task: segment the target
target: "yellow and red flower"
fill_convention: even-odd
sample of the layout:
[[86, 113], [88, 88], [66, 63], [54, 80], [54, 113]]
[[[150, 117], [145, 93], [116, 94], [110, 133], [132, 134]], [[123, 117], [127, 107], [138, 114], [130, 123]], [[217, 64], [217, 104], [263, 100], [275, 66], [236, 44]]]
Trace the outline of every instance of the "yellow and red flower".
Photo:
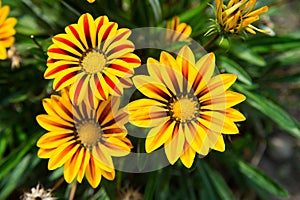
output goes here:
[[134, 68], [140, 66], [140, 58], [136, 55], [132, 53], [134, 50], [134, 44], [128, 38], [132, 32], [128, 29], [124, 28], [118, 29], [118, 24], [114, 22], [110, 22], [106, 16], [101, 16], [94, 20], [90, 14], [83, 14], [79, 19], [77, 24], [73, 24], [66, 27], [64, 34], [59, 34], [53, 37], [53, 44], [49, 47], [48, 52], [49, 57], [47, 63], [48, 67], [44, 75], [46, 79], [54, 79], [53, 86], [54, 90], [58, 91], [66, 87], [70, 86], [70, 91], [72, 102], [78, 105], [87, 95], [91, 98], [95, 97], [101, 100], [107, 99], [110, 95], [119, 96], [123, 94], [123, 88], [131, 84], [130, 78], [134, 73]]
[[245, 29], [247, 31], [252, 34], [256, 34], [256, 31], [264, 33], [269, 33], [267, 32], [269, 31], [260, 29], [252, 25], [251, 24], [256, 21], [259, 20], [259, 15], [268, 11], [268, 7], [264, 6], [254, 11], [252, 11], [256, 3], [256, 0], [230, 0], [227, 5], [227, 6], [223, 4], [223, 0], [216, 0], [216, 16], [218, 24], [220, 25], [225, 32], [232, 33], [238, 33], [243, 30]]
[[53, 95], [49, 98], [43, 99], [43, 105], [47, 114], [42, 114], [37, 116], [37, 122], [49, 132], [45, 134], [38, 140], [37, 145], [40, 148], [38, 152], [39, 157], [49, 159], [48, 166], [49, 170], [54, 170], [64, 165], [64, 178], [69, 183], [75, 179], [81, 183], [84, 175], [92, 187], [96, 188], [99, 184], [102, 176], [109, 180], [113, 180], [115, 176], [115, 171], [112, 156], [118, 157], [128, 155], [132, 147], [130, 140], [126, 138], [127, 131], [124, 125], [128, 120], [128, 116], [122, 109], [118, 109], [120, 102], [119, 97], [110, 97], [105, 101], [98, 101], [95, 108], [84, 101], [77, 105], [72, 104], [70, 95], [68, 89], [62, 89], [62, 96]]
[[166, 39], [168, 43], [177, 42], [185, 42], [189, 41], [188, 39], [192, 32], [192, 30], [191, 26], [185, 23], [180, 23], [180, 20], [178, 16], [175, 16], [171, 19], [173, 20], [168, 21], [167, 25], [167, 29], [171, 30], [173, 31], [166, 31]]
[[137, 126], [151, 128], [147, 136], [145, 146], [147, 152], [151, 152], [163, 145], [167, 158], [172, 165], [180, 158], [183, 164], [187, 167], [191, 167], [196, 153], [203, 155], [207, 155], [210, 149], [221, 151], [225, 150], [224, 140], [222, 134], [237, 134], [239, 131], [235, 123], [246, 119], [242, 114], [231, 107], [245, 100], [245, 96], [241, 94], [226, 90], [236, 81], [236, 75], [230, 74], [221, 74], [213, 77], [215, 66], [215, 58], [213, 53], [209, 53], [196, 62], [193, 53], [188, 46], [184, 46], [180, 51], [175, 60], [169, 53], [162, 52], [158, 61], [152, 58], [147, 59], [147, 68], [150, 76], [142, 75], [135, 76], [133, 79], [134, 84], [141, 93], [148, 97], [131, 102], [128, 106], [128, 111], [130, 115], [130, 122]]
[[11, 17], [7, 18], [10, 10], [10, 7], [8, 6], [2, 6], [0, 0], [0, 59], [2, 60], [7, 59], [7, 53], [6, 49], [10, 47], [14, 44], [15, 40], [14, 36], [16, 32], [14, 28], [17, 22], [17, 19], [13, 17]]

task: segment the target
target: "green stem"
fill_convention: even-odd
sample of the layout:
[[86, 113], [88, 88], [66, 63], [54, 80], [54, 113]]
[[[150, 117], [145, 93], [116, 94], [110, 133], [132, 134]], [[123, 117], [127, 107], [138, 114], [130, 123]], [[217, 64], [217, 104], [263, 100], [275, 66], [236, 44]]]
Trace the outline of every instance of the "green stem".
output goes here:
[[220, 34], [218, 32], [215, 36], [214, 34], [214, 37], [209, 40], [208, 42], [203, 45], [203, 47], [205, 50], [209, 50], [210, 46], [219, 38]]

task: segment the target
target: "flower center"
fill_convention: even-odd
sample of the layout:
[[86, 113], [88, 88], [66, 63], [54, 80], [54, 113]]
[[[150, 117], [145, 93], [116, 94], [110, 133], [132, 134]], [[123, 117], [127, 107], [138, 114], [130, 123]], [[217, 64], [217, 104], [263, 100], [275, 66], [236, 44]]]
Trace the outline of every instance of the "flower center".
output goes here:
[[78, 129], [78, 135], [81, 141], [81, 142], [85, 147], [90, 148], [95, 145], [99, 140], [100, 142], [101, 134], [101, 129], [99, 125], [93, 122], [89, 122], [82, 124]]
[[178, 100], [171, 104], [171, 110], [172, 114], [171, 116], [177, 121], [185, 122], [191, 120], [196, 117], [199, 113], [199, 105], [198, 101], [190, 98], [185, 97]]
[[100, 72], [104, 69], [106, 64], [106, 60], [105, 56], [101, 53], [97, 51], [91, 50], [93, 51], [88, 52], [82, 59], [81, 64], [82, 69], [88, 73], [93, 74], [99, 72]]

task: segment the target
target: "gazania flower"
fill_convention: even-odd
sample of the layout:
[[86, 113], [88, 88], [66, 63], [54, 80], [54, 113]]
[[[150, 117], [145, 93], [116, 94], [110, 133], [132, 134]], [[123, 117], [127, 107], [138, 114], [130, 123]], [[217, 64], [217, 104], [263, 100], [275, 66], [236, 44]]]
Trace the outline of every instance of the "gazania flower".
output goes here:
[[95, 1], [95, 0], [86, 0], [90, 3], [96, 2]]
[[223, 4], [223, 0], [216, 0], [217, 17], [217, 21], [224, 31], [230, 33], [238, 33], [243, 30], [245, 29], [247, 31], [252, 34], [256, 34], [256, 31], [266, 33], [268, 33], [268, 31], [257, 28], [251, 24], [256, 21], [259, 20], [259, 15], [268, 11], [268, 7], [266, 6], [260, 8], [254, 11], [252, 11], [256, 3], [256, 0], [230, 0], [227, 6]]
[[192, 52], [186, 45], [180, 51], [176, 59], [166, 52], [162, 52], [159, 61], [149, 57], [147, 64], [147, 68], [150, 76], [143, 75], [139, 75], [133, 78], [134, 84], [139, 91], [148, 97], [131, 102], [128, 106], [128, 111], [130, 115], [130, 122], [137, 126], [151, 128], [147, 136], [145, 146], [147, 152], [151, 152], [163, 145], [167, 158], [172, 165], [180, 158], [183, 164], [187, 167], [191, 167], [196, 153], [203, 155], [208, 154], [209, 149], [213, 149], [224, 152], [225, 148], [224, 140], [222, 134], [236, 134], [239, 132], [235, 122], [242, 121], [246, 118], [238, 111], [231, 107], [245, 100], [245, 96], [241, 94], [226, 90], [236, 81], [236, 75], [228, 74], [222, 74], [212, 77], [215, 67], [215, 58], [213, 53], [209, 53], [196, 62]]
[[128, 84], [129, 79], [134, 73], [134, 68], [140, 65], [140, 61], [139, 57], [132, 53], [134, 49], [134, 44], [127, 39], [131, 35], [131, 30], [124, 28], [118, 29], [118, 23], [110, 22], [106, 16], [101, 16], [94, 20], [90, 14], [83, 14], [79, 19], [77, 24], [73, 24], [66, 27], [66, 33], [54, 36], [52, 40], [53, 44], [49, 47], [48, 52], [49, 58], [47, 62], [48, 67], [44, 75], [48, 79], [54, 79], [53, 86], [54, 90], [58, 91], [70, 85], [70, 91], [72, 102], [79, 104], [86, 95], [90, 97], [94, 96], [101, 100], [107, 99], [109, 95], [120, 96], [123, 92], [124, 85]]
[[192, 29], [191, 26], [190, 26], [185, 23], [180, 23], [179, 17], [178, 16], [174, 16], [167, 24], [167, 29], [171, 30], [173, 31], [166, 31], [166, 39], [169, 44], [173, 42], [181, 42], [188, 41], [188, 39], [191, 33], [192, 33]]
[[35, 200], [39, 199], [44, 200], [56, 200], [57, 198], [52, 197], [51, 190], [46, 190], [39, 184], [35, 187], [37, 188], [32, 188], [30, 194], [29, 192], [25, 192], [23, 196], [20, 198], [23, 200]]
[[7, 53], [6, 48], [7, 48], [11, 47], [14, 43], [15, 39], [13, 36], [14, 36], [16, 32], [14, 28], [17, 22], [17, 19], [12, 17], [8, 18], [7, 17], [9, 13], [10, 9], [10, 7], [8, 6], [2, 6], [0, 0], [0, 59], [5, 60], [3, 59], [7, 59]]
[[85, 175], [91, 186], [95, 188], [99, 185], [102, 176], [109, 180], [114, 179], [115, 173], [112, 156], [122, 156], [127, 155], [132, 147], [131, 142], [126, 138], [127, 132], [124, 126], [128, 119], [126, 113], [118, 109], [120, 102], [118, 97], [110, 97], [105, 101], [97, 101], [95, 110], [86, 101], [82, 101], [78, 106], [71, 103], [69, 92], [67, 89], [63, 89], [62, 96], [53, 95], [49, 98], [43, 99], [43, 105], [47, 113], [37, 116], [37, 120], [40, 125], [49, 132], [44, 135], [38, 140], [37, 145], [39, 147], [38, 156], [41, 158], [49, 158], [48, 166], [49, 170], [53, 170], [64, 165], [64, 178], [69, 183], [76, 179], [80, 183]]

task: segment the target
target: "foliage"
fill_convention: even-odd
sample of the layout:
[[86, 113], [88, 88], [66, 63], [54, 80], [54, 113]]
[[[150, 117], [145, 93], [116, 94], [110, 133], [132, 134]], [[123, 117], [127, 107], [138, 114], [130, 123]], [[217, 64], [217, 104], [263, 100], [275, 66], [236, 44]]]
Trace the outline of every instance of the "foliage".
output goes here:
[[[246, 116], [247, 120], [239, 125], [241, 135], [235, 135], [226, 141], [226, 153], [211, 152], [206, 158], [198, 159], [190, 169], [185, 169], [179, 161], [173, 166], [169, 166], [159, 170], [143, 174], [132, 174], [118, 171], [115, 181], [102, 180], [100, 187], [93, 189], [85, 181], [77, 186], [76, 199], [115, 199], [122, 187], [129, 186], [137, 189], [144, 195], [144, 199], [236, 199], [244, 197], [254, 192], [260, 199], [269, 199], [272, 194], [281, 197], [288, 197], [288, 192], [255, 166], [251, 164], [251, 159], [256, 155], [259, 141], [266, 141], [278, 128], [298, 139], [300, 138], [300, 126], [298, 121], [287, 113], [288, 105], [278, 100], [279, 92], [273, 85], [295, 85], [299, 88], [300, 76], [299, 72], [283, 73], [278, 75], [277, 71], [284, 71], [300, 63], [300, 32], [274, 35], [273, 37], [259, 33], [255, 35], [248, 35], [243, 39], [234, 35], [222, 40], [218, 39], [206, 50], [215, 52], [220, 72], [227, 72], [237, 74], [238, 80], [233, 89], [245, 95], [248, 100], [237, 108]], [[76, 22], [79, 16], [84, 13], [89, 12], [95, 17], [106, 14], [113, 21], [118, 22], [119, 26], [131, 28], [156, 26], [165, 27], [167, 21], [177, 14], [181, 21], [190, 25], [193, 30], [191, 37], [201, 44], [207, 43], [211, 38], [203, 36], [211, 24], [209, 19], [214, 17], [213, 9], [207, 4], [215, 2], [207, 0], [145, 0], [97, 0], [92, 5], [84, 0], [25, 0], [13, 1], [3, 0], [2, 4], [11, 6], [11, 15], [18, 19], [16, 39], [15, 45], [23, 59], [19, 68], [11, 69], [10, 60], [0, 61], [0, 110], [0, 199], [17, 199], [23, 192], [40, 183], [46, 188], [52, 188], [62, 175], [62, 170], [47, 171], [47, 161], [37, 158], [36, 140], [45, 132], [38, 125], [35, 118], [39, 113], [44, 113], [40, 100], [53, 94], [51, 82], [42, 78], [46, 67], [47, 49], [51, 42], [51, 36], [63, 32], [65, 26]], [[52, 193], [60, 199], [68, 199], [72, 186], [64, 183]], [[137, 53], [145, 60], [146, 56], [140, 49]], [[270, 13], [277, 13], [275, 3]], [[267, 1], [271, 3], [276, 1]]]

